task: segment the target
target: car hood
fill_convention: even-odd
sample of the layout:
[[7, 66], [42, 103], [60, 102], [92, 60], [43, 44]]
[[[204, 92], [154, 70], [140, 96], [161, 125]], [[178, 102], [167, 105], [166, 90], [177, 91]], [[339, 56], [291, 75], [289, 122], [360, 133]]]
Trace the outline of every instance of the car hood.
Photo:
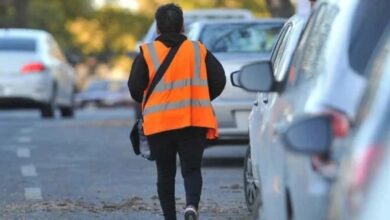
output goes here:
[[215, 56], [221, 63], [224, 69], [227, 80], [225, 88], [221, 95], [215, 101], [220, 101], [237, 100], [251, 102], [256, 99], [256, 93], [246, 91], [240, 88], [233, 86], [230, 80], [230, 76], [232, 72], [238, 71], [245, 65], [254, 62], [269, 59], [270, 55], [269, 54], [249, 53], [242, 53], [236, 54], [228, 53], [230, 54], [224, 53], [216, 53]]
[[270, 54], [266, 53], [214, 53], [214, 55], [219, 61], [223, 62], [242, 63], [240, 64], [245, 63], [263, 60], [268, 59], [270, 58]]

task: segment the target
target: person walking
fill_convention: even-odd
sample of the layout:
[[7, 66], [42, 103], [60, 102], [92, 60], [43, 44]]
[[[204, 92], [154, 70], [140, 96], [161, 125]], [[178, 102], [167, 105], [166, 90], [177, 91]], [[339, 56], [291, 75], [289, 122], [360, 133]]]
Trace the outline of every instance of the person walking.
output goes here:
[[[184, 214], [186, 220], [198, 220], [198, 211], [202, 188], [201, 162], [207, 139], [214, 139], [218, 137], [218, 131], [217, 120], [210, 102], [221, 94], [226, 84], [226, 77], [222, 65], [202, 43], [188, 40], [184, 34], [183, 13], [179, 5], [171, 3], [163, 5], [156, 10], [155, 17], [159, 36], [152, 43], [142, 44], [139, 53], [133, 63], [128, 83], [130, 93], [134, 100], [141, 103], [142, 109], [144, 131], [150, 146], [151, 154], [155, 161], [157, 169], [157, 191], [165, 220], [176, 220], [175, 187], [176, 165], [176, 155], [179, 155], [186, 196], [186, 208]], [[155, 86], [145, 104], [145, 97], [156, 74], [162, 66], [167, 65], [165, 61], [172, 50], [177, 50], [162, 77]]]

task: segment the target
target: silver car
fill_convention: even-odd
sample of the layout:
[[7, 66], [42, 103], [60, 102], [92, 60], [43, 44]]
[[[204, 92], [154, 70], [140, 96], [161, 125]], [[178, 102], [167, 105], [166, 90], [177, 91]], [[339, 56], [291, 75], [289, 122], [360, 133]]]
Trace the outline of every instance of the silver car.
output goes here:
[[[260, 162], [259, 147], [262, 143], [257, 137], [261, 124], [260, 125], [262, 115], [260, 111], [263, 111], [255, 106], [259, 106], [259, 102], [267, 102], [268, 98], [265, 94], [259, 93], [249, 117], [250, 124], [249, 125], [249, 131], [250, 143], [246, 153], [243, 174], [245, 198], [248, 209], [252, 212], [255, 208], [256, 202], [260, 193], [259, 189], [260, 187], [259, 166]], [[291, 62], [292, 57], [297, 45], [302, 32], [305, 26], [307, 18], [299, 15], [295, 15], [288, 20], [281, 31], [272, 53], [270, 60], [274, 69], [275, 75], [279, 80], [283, 79], [287, 73]]]
[[370, 81], [363, 104], [360, 106], [356, 129], [349, 145], [350, 147], [343, 157], [336, 181], [333, 187], [331, 196], [329, 217], [336, 220], [347, 219], [372, 220], [370, 219], [381, 220], [390, 219], [390, 213], [388, 207], [390, 200], [390, 177], [389, 173], [390, 161], [390, 71], [390, 27], [387, 33], [383, 37], [383, 44], [379, 44], [376, 56], [370, 70]]
[[48, 33], [42, 30], [22, 29], [0, 29], [0, 108], [36, 108], [40, 109], [42, 117], [49, 118], [54, 117], [55, 109], [59, 106], [62, 117], [72, 117], [74, 114], [73, 106], [75, 90], [75, 73], [73, 68], [69, 65], [54, 38]]
[[[371, 56], [380, 35], [388, 21], [386, 7], [366, 1], [351, 0], [347, 1], [330, 0], [318, 2], [308, 21], [293, 57], [291, 65], [286, 75], [279, 80], [275, 74], [271, 61], [264, 61], [244, 66], [237, 76], [232, 79], [239, 79], [237, 84], [250, 91], [256, 91], [264, 94], [258, 96], [258, 106], [253, 106], [260, 121], [250, 120], [254, 130], [251, 136], [251, 144], [257, 143], [254, 147], [258, 149], [259, 160], [258, 170], [260, 181], [260, 197], [259, 219], [274, 220], [297, 219], [301, 220], [324, 219], [326, 216], [330, 183], [333, 177], [328, 172], [327, 157], [321, 155], [311, 156], [299, 155], [286, 149], [284, 143], [284, 130], [293, 122], [304, 114], [325, 115], [332, 119], [332, 132], [339, 138], [346, 137], [355, 119], [368, 82], [364, 71]], [[337, 158], [345, 149], [345, 145], [341, 142], [336, 142], [331, 154], [326, 156]], [[371, 14], [377, 15], [371, 19], [364, 19]], [[318, 160], [325, 160], [325, 163], [318, 163]], [[384, 3], [388, 0], [378, 0]], [[313, 135], [318, 133], [313, 130]]]
[[90, 81], [87, 87], [81, 92], [76, 95], [76, 105], [79, 107], [83, 107], [92, 105], [99, 107], [106, 107], [129, 106], [134, 105], [134, 102], [130, 96], [127, 84], [127, 81], [121, 80], [106, 80], [101, 79], [95, 80]]
[[[278, 35], [285, 22], [285, 19], [257, 19], [255, 20], [217, 20], [201, 21], [193, 23], [190, 27], [189, 39], [201, 41], [217, 58], [221, 63], [228, 79], [231, 73], [238, 70], [244, 65], [259, 60], [264, 60], [269, 59]], [[228, 82], [224, 90], [220, 96], [212, 102], [218, 121], [220, 129], [220, 136], [218, 143], [248, 143], [248, 117], [256, 95], [234, 87]]]
[[[390, 164], [390, 75], [390, 28], [378, 45], [376, 54], [368, 69], [369, 83], [362, 102], [359, 108], [359, 113], [349, 139], [346, 143], [348, 149], [341, 159], [341, 168], [333, 170], [338, 173], [332, 189], [328, 218], [334, 220], [346, 220], [350, 219], [371, 220], [390, 219], [388, 205], [390, 201], [390, 176], [388, 171]], [[325, 115], [311, 115], [302, 118], [291, 125], [286, 132], [286, 144], [290, 149], [300, 153], [312, 155], [330, 153], [333, 144], [337, 139], [331, 131], [333, 122]]]

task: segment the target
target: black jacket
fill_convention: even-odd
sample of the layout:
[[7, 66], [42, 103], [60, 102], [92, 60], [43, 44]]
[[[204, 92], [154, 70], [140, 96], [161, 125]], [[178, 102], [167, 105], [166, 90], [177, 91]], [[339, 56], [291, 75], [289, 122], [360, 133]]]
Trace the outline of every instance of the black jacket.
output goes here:
[[[142, 102], [144, 90], [146, 89], [149, 82], [149, 77], [148, 68], [145, 60], [143, 56], [142, 49], [139, 55], [137, 55], [133, 63], [128, 82], [129, 91], [134, 100], [140, 103]], [[207, 51], [206, 58], [206, 65], [208, 81], [210, 97], [212, 101], [222, 93], [226, 83], [226, 78], [223, 67], [220, 63], [214, 56], [211, 52]], [[162, 34], [155, 40], [163, 42], [165, 46], [170, 47], [177, 45], [183, 41], [187, 39], [184, 35], [178, 34]]]

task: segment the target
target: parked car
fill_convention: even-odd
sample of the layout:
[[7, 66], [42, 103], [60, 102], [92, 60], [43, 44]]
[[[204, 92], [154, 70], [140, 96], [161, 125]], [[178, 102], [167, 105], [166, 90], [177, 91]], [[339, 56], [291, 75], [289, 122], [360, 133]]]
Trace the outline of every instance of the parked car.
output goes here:
[[36, 108], [40, 109], [42, 117], [49, 118], [55, 117], [55, 108], [60, 107], [62, 117], [73, 117], [74, 113], [73, 107], [75, 90], [75, 74], [74, 70], [64, 57], [57, 43], [52, 35], [43, 30], [23, 29], [0, 29], [0, 108]]
[[[185, 34], [189, 34], [190, 26], [191, 24], [197, 21], [205, 20], [226, 19], [224, 20], [233, 19], [242, 19], [246, 20], [250, 19], [254, 19], [254, 15], [248, 10], [244, 9], [196, 9], [198, 10], [183, 11], [184, 23], [184, 28]], [[148, 31], [141, 41], [137, 42], [134, 51], [127, 52], [129, 57], [135, 57], [139, 52], [139, 47], [141, 43], [149, 43], [153, 41], [158, 37], [157, 28], [155, 20], [150, 27]]]
[[[222, 65], [228, 78], [232, 72], [239, 70], [242, 66], [257, 60], [269, 59], [278, 35], [286, 20], [282, 19], [259, 19], [255, 20], [224, 20], [202, 21], [196, 22], [191, 25], [191, 30], [189, 34], [189, 39], [200, 41], [215, 55]], [[215, 143], [248, 143], [248, 121], [247, 119], [254, 101], [256, 100], [256, 95], [234, 87], [228, 82], [225, 88], [221, 95], [212, 102], [217, 118], [220, 129], [220, 139]]]
[[[390, 181], [388, 172], [390, 159], [390, 70], [390, 25], [387, 33], [383, 37], [383, 41], [378, 46], [375, 58], [369, 68], [369, 84], [362, 103], [359, 108], [359, 113], [356, 120], [347, 145], [348, 149], [341, 159], [341, 165], [331, 194], [329, 219], [335, 220], [352, 219], [370, 220], [375, 219], [390, 219], [390, 213], [387, 209], [387, 205], [390, 201], [390, 192], [388, 188]], [[332, 131], [332, 120], [326, 115], [308, 115], [294, 122], [286, 130], [284, 139], [287, 147], [293, 151], [304, 154], [313, 155], [329, 154], [336, 139]]]
[[[184, 19], [184, 28], [186, 32], [190, 24], [196, 21], [200, 20], [229, 19], [253, 19], [254, 17], [252, 13], [248, 10], [242, 9], [197, 9], [199, 10], [184, 11], [183, 15]], [[147, 33], [142, 41], [146, 43], [152, 42], [158, 36], [157, 31], [156, 23], [155, 20], [150, 27]]]
[[[244, 164], [243, 177], [245, 198], [248, 209], [251, 211], [255, 208], [257, 199], [260, 194], [259, 187], [260, 189], [259, 164], [259, 160], [261, 156], [259, 154], [259, 145], [261, 145], [260, 140], [256, 138], [260, 129], [261, 124], [260, 124], [262, 116], [259, 108], [253, 107], [249, 117], [250, 124], [249, 125], [249, 132], [250, 142], [245, 157]], [[287, 73], [289, 68], [290, 62], [306, 22], [307, 18], [299, 15], [295, 15], [288, 20], [281, 31], [274, 47], [270, 58], [275, 75], [279, 80], [283, 79]], [[259, 94], [255, 102], [254, 101], [254, 106], [258, 106], [260, 101], [261, 103], [267, 100], [263, 99], [264, 94]], [[271, 97], [276, 94], [270, 94]]]
[[95, 80], [90, 82], [86, 89], [77, 95], [76, 100], [77, 106], [82, 107], [89, 106], [106, 107], [129, 106], [135, 102], [130, 97], [126, 81], [116, 80]]
[[[270, 61], [262, 61], [244, 66], [240, 72], [233, 75], [234, 84], [240, 86], [248, 91], [260, 92], [264, 95], [259, 95], [258, 106], [254, 106], [255, 111], [259, 114], [260, 126], [252, 128], [257, 135], [251, 137], [258, 140], [250, 143], [261, 143], [253, 147], [258, 148], [259, 162], [258, 168], [260, 180], [259, 214], [258, 219], [297, 219], [301, 220], [324, 219], [327, 212], [328, 199], [331, 177], [326, 175], [323, 168], [314, 162], [317, 157], [302, 156], [286, 150], [283, 143], [283, 131], [294, 120], [304, 114], [324, 114], [332, 119], [332, 132], [339, 137], [345, 137], [348, 133], [357, 114], [358, 107], [362, 99], [367, 83], [367, 79], [364, 71], [376, 45], [389, 19], [384, 4], [384, 0], [375, 0], [375, 3], [355, 0], [345, 1], [330, 0], [326, 1], [318, 1], [309, 19], [295, 51], [289, 71], [284, 77], [278, 79]], [[332, 157], [338, 158], [346, 148], [341, 141], [335, 145]], [[373, 14], [372, 19], [364, 19]]]

